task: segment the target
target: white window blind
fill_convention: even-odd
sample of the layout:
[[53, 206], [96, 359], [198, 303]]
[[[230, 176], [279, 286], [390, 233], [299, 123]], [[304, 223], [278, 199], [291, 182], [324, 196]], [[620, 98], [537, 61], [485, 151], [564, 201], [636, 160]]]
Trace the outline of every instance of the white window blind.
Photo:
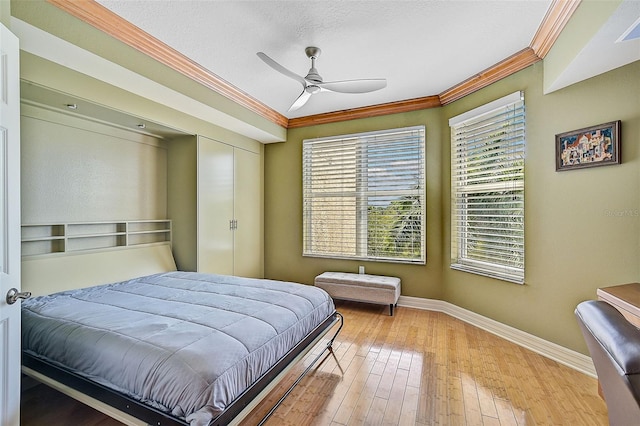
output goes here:
[[424, 185], [425, 163], [424, 159], [425, 143], [425, 126], [414, 127], [333, 137], [303, 140], [303, 256], [313, 256], [424, 263], [425, 259], [425, 192]]
[[452, 219], [451, 268], [522, 284], [524, 280], [524, 169], [525, 147], [525, 117], [524, 96], [520, 91], [453, 118], [450, 120], [451, 134], [451, 147]]

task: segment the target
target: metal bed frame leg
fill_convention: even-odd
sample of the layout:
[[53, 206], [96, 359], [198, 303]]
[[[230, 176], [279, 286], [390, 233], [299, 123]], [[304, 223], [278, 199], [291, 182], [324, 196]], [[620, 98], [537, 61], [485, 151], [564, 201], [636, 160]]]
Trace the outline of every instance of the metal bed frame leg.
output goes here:
[[307, 374], [314, 366], [317, 362], [323, 355], [327, 351], [330, 353], [326, 355], [333, 354], [335, 358], [332, 346], [335, 339], [341, 330], [343, 326], [344, 322], [344, 317], [340, 313], [336, 312], [340, 319], [340, 324], [337, 330], [333, 336], [328, 342], [324, 349], [320, 352], [312, 362], [302, 373], [270, 410], [262, 419], [258, 425], [258, 426], [262, 426], [277, 409], [281, 404], [293, 390], [297, 385]]

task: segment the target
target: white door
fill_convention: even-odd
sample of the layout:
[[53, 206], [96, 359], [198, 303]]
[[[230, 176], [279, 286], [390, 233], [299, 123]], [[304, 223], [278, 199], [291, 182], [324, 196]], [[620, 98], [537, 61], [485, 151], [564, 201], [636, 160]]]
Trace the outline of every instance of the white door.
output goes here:
[[237, 224], [234, 234], [234, 257], [233, 261], [234, 267], [233, 274], [238, 276], [258, 278], [263, 278], [262, 254], [261, 191], [261, 167], [259, 154], [236, 148], [234, 152], [234, 216]]
[[197, 180], [198, 208], [197, 217], [198, 241], [197, 268], [199, 272], [233, 275], [233, 189], [234, 181], [233, 166], [234, 147], [200, 136], [198, 140]]
[[0, 426], [18, 426], [20, 410], [20, 348], [21, 342], [20, 329], [20, 302], [9, 304], [5, 297], [12, 288], [20, 289], [20, 150], [20, 111], [19, 88], [19, 46], [17, 37], [0, 23], [0, 213]]

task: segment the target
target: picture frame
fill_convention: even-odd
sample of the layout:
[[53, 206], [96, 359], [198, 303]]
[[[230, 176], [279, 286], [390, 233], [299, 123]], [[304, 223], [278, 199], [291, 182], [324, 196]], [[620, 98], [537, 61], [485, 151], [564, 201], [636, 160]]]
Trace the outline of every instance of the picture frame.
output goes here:
[[621, 120], [610, 122], [562, 133], [555, 135], [556, 153], [556, 171], [561, 171], [600, 166], [621, 164]]

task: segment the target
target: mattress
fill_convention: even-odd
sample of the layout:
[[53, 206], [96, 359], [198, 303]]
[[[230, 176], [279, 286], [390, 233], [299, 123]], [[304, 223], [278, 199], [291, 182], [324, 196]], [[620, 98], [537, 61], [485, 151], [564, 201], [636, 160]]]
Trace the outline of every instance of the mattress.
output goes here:
[[58, 293], [26, 300], [22, 305], [22, 351], [65, 368], [188, 422], [193, 426], [206, 425], [301, 340], [335, 311], [331, 297], [320, 288], [295, 283], [188, 272], [168, 272], [111, 284]]

